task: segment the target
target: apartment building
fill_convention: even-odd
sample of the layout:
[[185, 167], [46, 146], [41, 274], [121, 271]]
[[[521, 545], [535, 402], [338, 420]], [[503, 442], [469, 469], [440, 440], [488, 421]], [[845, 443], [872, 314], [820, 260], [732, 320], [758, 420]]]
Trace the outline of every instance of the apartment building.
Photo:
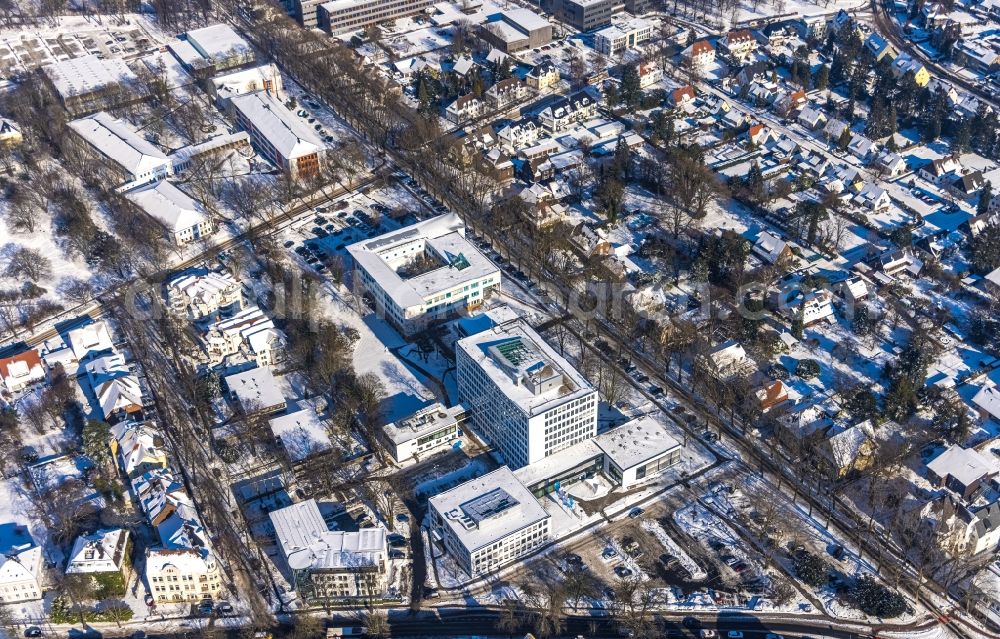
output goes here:
[[336, 0], [319, 5], [317, 13], [317, 26], [332, 35], [338, 35], [346, 32], [360, 30], [371, 24], [385, 22], [420, 13], [433, 4], [432, 0]]
[[226, 376], [222, 380], [228, 392], [229, 399], [235, 404], [246, 414], [268, 414], [283, 411], [286, 407], [286, 401], [271, 370], [266, 367], [257, 367], [238, 373]]
[[462, 569], [471, 576], [477, 576], [495, 570], [544, 545], [550, 538], [550, 516], [531, 493], [518, 480], [510, 469], [505, 466], [428, 499], [430, 523], [429, 535], [432, 544], [438, 545], [451, 555]]
[[478, 118], [486, 112], [486, 103], [474, 94], [468, 94], [459, 97], [450, 104], [448, 106], [445, 111], [445, 116], [447, 120], [455, 124], [460, 124], [466, 121]]
[[710, 42], [705, 40], [697, 41], [690, 45], [682, 51], [682, 59], [686, 61], [690, 66], [697, 69], [702, 68], [714, 62], [716, 57], [716, 51]]
[[252, 145], [270, 162], [280, 169], [289, 173], [293, 179], [303, 179], [316, 175], [320, 167], [320, 155], [325, 143], [310, 126], [286, 108], [282, 102], [270, 92], [263, 90], [231, 97], [229, 102], [240, 127], [250, 134]]
[[211, 325], [202, 336], [202, 340], [208, 360], [215, 365], [225, 358], [240, 353], [256, 362], [258, 366], [271, 366], [283, 360], [285, 337], [283, 332], [275, 326], [273, 321], [258, 306], [251, 306], [226, 319], [222, 319]]
[[152, 595], [157, 602], [196, 602], [208, 598], [218, 598], [222, 590], [221, 576], [218, 564], [213, 554], [206, 547], [150, 548], [145, 551], [145, 573], [146, 581]]
[[460, 402], [469, 409], [471, 426], [500, 450], [507, 464], [515, 469], [531, 464], [583, 440], [595, 436], [597, 423], [597, 392], [584, 377], [553, 349], [524, 320], [516, 319], [459, 340], [456, 346], [457, 377]]
[[377, 311], [403, 334], [409, 336], [436, 322], [480, 306], [489, 295], [501, 287], [500, 270], [465, 238], [465, 225], [456, 214], [450, 213], [374, 238], [352, 244], [347, 249], [352, 259], [357, 281], [373, 299]]
[[329, 0], [286, 0], [286, 9], [290, 15], [306, 28], [318, 28], [318, 7]]
[[402, 463], [413, 459], [420, 458], [440, 450], [458, 440], [461, 434], [461, 425], [467, 417], [466, 409], [461, 404], [446, 409], [442, 404], [436, 402], [401, 420], [383, 426], [383, 435], [388, 444], [388, 449], [396, 463]]
[[282, 556], [291, 572], [292, 582], [303, 596], [313, 599], [379, 599], [388, 587], [388, 554], [387, 531], [384, 527], [366, 528], [354, 532], [330, 531], [314, 498], [269, 513]]
[[170, 281], [167, 285], [166, 295], [171, 310], [192, 320], [199, 320], [221, 312], [227, 314], [237, 312], [243, 306], [243, 290], [239, 282], [230, 274], [204, 270], [198, 270], [182, 274]]

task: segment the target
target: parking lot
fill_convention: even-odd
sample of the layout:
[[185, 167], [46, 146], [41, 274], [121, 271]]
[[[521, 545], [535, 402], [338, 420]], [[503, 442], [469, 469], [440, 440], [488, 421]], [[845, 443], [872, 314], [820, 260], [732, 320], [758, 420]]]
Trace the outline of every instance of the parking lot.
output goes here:
[[53, 30], [36, 34], [14, 33], [0, 37], [0, 78], [5, 79], [15, 78], [21, 74], [52, 62], [66, 60], [92, 54], [105, 58], [120, 58], [138, 54], [158, 45], [140, 25], [132, 24], [117, 28], [110, 26], [97, 27], [89, 25], [83, 29]]

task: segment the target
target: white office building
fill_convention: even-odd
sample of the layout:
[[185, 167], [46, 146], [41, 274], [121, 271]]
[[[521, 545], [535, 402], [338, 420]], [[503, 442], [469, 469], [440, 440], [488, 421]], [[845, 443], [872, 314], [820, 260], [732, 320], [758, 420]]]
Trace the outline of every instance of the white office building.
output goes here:
[[479, 306], [491, 292], [500, 288], [501, 278], [499, 269], [465, 238], [465, 225], [456, 214], [450, 213], [378, 237], [353, 244], [347, 248], [354, 262], [355, 280], [374, 300], [377, 311], [403, 334], [408, 336], [420, 331], [436, 321], [445, 319]]
[[594, 35], [594, 48], [603, 55], [615, 56], [627, 49], [634, 47], [650, 39], [653, 31], [653, 25], [648, 21], [637, 18], [620, 25], [614, 25], [597, 31]]
[[542, 546], [550, 539], [550, 516], [531, 493], [518, 480], [509, 468], [505, 466], [432, 497], [429, 501], [431, 526], [429, 532], [431, 543], [442, 546], [470, 576], [485, 574], [521, 557]]
[[595, 435], [597, 423], [597, 392], [584, 377], [553, 349], [523, 320], [517, 319], [457, 341], [456, 356], [459, 399], [471, 414], [470, 423], [477, 432], [496, 446], [513, 469], [528, 465]]
[[77, 142], [76, 146], [103, 163], [114, 174], [114, 178], [124, 183], [118, 188], [125, 189], [167, 177], [172, 173], [172, 161], [163, 152], [147, 141], [130, 125], [104, 112], [99, 112], [90, 116], [71, 121], [68, 125]]
[[458, 440], [460, 435], [460, 425], [466, 417], [465, 408], [460, 404], [447, 409], [441, 404], [436, 402], [403, 419], [386, 425], [383, 430], [388, 444], [389, 451], [398, 464], [417, 457], [421, 458]]

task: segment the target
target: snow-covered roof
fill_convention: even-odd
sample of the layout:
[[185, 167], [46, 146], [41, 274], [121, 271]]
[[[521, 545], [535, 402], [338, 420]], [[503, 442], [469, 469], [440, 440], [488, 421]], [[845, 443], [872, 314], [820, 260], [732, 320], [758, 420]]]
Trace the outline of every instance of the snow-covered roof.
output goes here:
[[663, 456], [680, 448], [681, 444], [670, 434], [661, 422], [650, 415], [646, 415], [629, 421], [594, 438], [596, 444], [619, 469], [625, 471]]
[[123, 121], [115, 118], [105, 112], [99, 112], [92, 115], [69, 122], [69, 126], [101, 154], [133, 176], [147, 174], [165, 165], [169, 165], [170, 161], [165, 154], [143, 138], [130, 126]]
[[384, 527], [364, 528], [354, 532], [332, 531], [327, 527], [315, 499], [311, 499], [274, 511], [269, 514], [280, 548], [292, 570], [324, 570], [375, 567], [383, 561], [387, 553], [387, 532]]
[[41, 547], [36, 544], [26, 526], [8, 522], [0, 525], [0, 584], [9, 584], [36, 578], [41, 568]]
[[753, 251], [771, 264], [776, 264], [781, 257], [787, 246], [786, 242], [775, 234], [769, 231], [762, 231], [753, 246]]
[[266, 367], [258, 367], [224, 377], [226, 386], [236, 397], [243, 408], [247, 410], [265, 409], [284, 404], [285, 400], [270, 369]]
[[417, 411], [413, 414], [405, 418], [384, 426], [384, 431], [389, 440], [398, 445], [437, 431], [456, 423], [459, 415], [467, 410], [462, 404], [447, 408], [436, 402]]
[[124, 553], [129, 535], [128, 530], [122, 529], [102, 529], [92, 533], [77, 537], [71, 550], [65, 573], [91, 573], [110, 572], [120, 570], [124, 562], [129, 559]]
[[99, 320], [67, 332], [66, 340], [77, 360], [81, 360], [92, 354], [97, 354], [115, 349], [107, 325], [104, 320]]
[[205, 214], [203, 206], [190, 197], [167, 180], [162, 180], [128, 192], [126, 197], [139, 206], [148, 214], [161, 223], [171, 232], [176, 232], [194, 227], [204, 222]]
[[235, 55], [240, 56], [249, 54], [252, 50], [248, 42], [236, 33], [228, 24], [216, 24], [186, 32], [187, 41], [205, 58], [215, 61]]
[[318, 453], [332, 449], [332, 444], [326, 427], [314, 410], [304, 409], [271, 419], [269, 423], [273, 433], [281, 442], [291, 462], [298, 462]]
[[255, 132], [266, 139], [283, 158], [292, 159], [317, 152], [323, 147], [323, 142], [315, 131], [303, 119], [296, 116], [290, 111], [272, 94], [263, 90], [232, 97], [230, 104], [252, 123]]
[[441, 516], [454, 535], [470, 553], [494, 543], [522, 529], [548, 519], [550, 517], [531, 492], [526, 489], [506, 465], [491, 472], [430, 498], [429, 503]]
[[984, 386], [972, 399], [973, 403], [988, 414], [993, 418], [1000, 421], [1000, 390], [995, 386]]
[[145, 559], [146, 574], [158, 575], [171, 568], [175, 568], [181, 575], [195, 575], [210, 572], [214, 567], [214, 563], [207, 549], [201, 548], [156, 548], [148, 549]]
[[[427, 299], [453, 288], [494, 274], [499, 281], [499, 270], [465, 236], [465, 224], [456, 213], [448, 213], [410, 226], [350, 245], [347, 249], [356, 265], [372, 277], [398, 307], [405, 309], [423, 305]], [[396, 271], [406, 262], [397, 256], [397, 251], [405, 247], [410, 248], [419, 243], [424, 244], [424, 253], [433, 253], [444, 264], [406, 279]]]
[[461, 339], [455, 347], [473, 360], [499, 389], [528, 416], [538, 415], [566, 402], [596, 393], [591, 383], [565, 359], [560, 355], [523, 319], [518, 319]]
[[964, 486], [970, 486], [980, 479], [996, 471], [996, 465], [993, 460], [975, 449], [966, 449], [954, 443], [927, 464], [927, 468], [937, 476], [943, 478], [951, 476]]
[[43, 70], [59, 94], [65, 99], [98, 91], [112, 84], [133, 82], [138, 77], [126, 65], [123, 61], [116, 59], [101, 59], [95, 53], [56, 62], [43, 66]]

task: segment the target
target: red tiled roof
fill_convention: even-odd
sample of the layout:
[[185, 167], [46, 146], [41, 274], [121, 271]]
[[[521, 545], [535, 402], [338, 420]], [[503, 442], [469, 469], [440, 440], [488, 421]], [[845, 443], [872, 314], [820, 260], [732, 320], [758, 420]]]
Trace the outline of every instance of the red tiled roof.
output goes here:
[[4, 378], [9, 376], [8, 370], [10, 365], [19, 362], [24, 362], [28, 364], [29, 371], [36, 366], [41, 366], [41, 360], [37, 350], [32, 349], [7, 358], [0, 359], [0, 375]]

